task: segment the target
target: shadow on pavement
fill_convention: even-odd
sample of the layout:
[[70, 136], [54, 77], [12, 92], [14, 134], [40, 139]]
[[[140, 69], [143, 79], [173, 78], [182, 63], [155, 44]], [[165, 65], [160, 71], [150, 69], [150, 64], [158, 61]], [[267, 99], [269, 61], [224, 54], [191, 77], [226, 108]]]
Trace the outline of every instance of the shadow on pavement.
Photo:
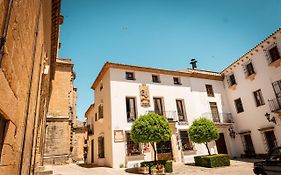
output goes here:
[[138, 172], [138, 168], [137, 167], [135, 168], [129, 168], [125, 169], [125, 172], [133, 174], [141, 174]]
[[82, 163], [80, 164], [76, 164], [79, 166], [85, 168], [90, 168], [101, 167], [93, 164], [88, 164]]

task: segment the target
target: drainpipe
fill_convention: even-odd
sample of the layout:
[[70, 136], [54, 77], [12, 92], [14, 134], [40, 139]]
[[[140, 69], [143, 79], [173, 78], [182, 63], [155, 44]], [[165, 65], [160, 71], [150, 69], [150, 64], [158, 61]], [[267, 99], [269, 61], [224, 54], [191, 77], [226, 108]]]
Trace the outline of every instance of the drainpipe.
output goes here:
[[4, 47], [6, 42], [7, 35], [9, 24], [11, 13], [12, 12], [13, 0], [9, 0], [8, 8], [5, 16], [4, 23], [4, 27], [2, 33], [2, 35], [0, 39], [0, 68], [1, 66], [2, 60], [4, 53], [4, 49], [5, 51]]
[[[22, 174], [23, 159], [25, 147], [25, 140], [27, 128], [27, 123], [29, 115], [30, 103], [32, 86], [34, 71], [36, 54], [38, 38], [39, 23], [41, 12], [41, 0], [40, 0], [39, 4], [38, 15], [36, 18], [36, 22], [34, 40], [33, 44], [34, 42], [32, 61], [32, 65], [31, 69], [29, 85], [28, 92], [28, 96], [26, 100], [26, 104], [24, 120], [22, 132], [21, 143], [21, 154], [19, 158], [18, 171], [18, 175]], [[29, 170], [30, 172], [30, 169]]]

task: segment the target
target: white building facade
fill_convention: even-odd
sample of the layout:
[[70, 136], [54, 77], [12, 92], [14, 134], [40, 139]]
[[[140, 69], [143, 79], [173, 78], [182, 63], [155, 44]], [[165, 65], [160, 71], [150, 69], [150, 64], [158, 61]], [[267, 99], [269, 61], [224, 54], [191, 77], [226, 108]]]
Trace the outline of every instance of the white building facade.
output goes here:
[[[281, 139], [280, 114], [280, 104], [281, 80], [280, 55], [277, 59], [281, 49], [280, 30], [278, 30], [253, 49], [227, 68], [221, 73], [192, 69], [180, 71], [175, 71], [111, 63], [106, 62], [92, 86], [95, 93], [95, 104], [91, 105], [86, 113], [87, 121], [90, 129], [88, 151], [88, 163], [117, 168], [122, 166], [131, 167], [138, 166], [141, 161], [153, 160], [153, 151], [150, 145], [134, 143], [130, 138], [130, 132], [133, 121], [141, 115], [151, 112], [157, 113], [167, 118], [172, 132], [172, 137], [170, 141], [157, 144], [158, 159], [171, 159], [177, 162], [189, 163], [194, 161], [193, 156], [207, 154], [206, 145], [191, 143], [187, 132], [194, 119], [205, 117], [214, 121], [220, 132], [220, 139], [209, 144], [212, 153], [220, 153], [227, 154], [231, 157], [249, 156], [264, 154], [272, 147], [280, 144]], [[264, 117], [267, 112], [270, 122]], [[276, 46], [277, 50], [269, 51]], [[272, 58], [271, 64], [266, 62]], [[275, 116], [276, 123], [272, 122]], [[252, 66], [247, 64], [251, 62]], [[275, 90], [273, 90], [273, 82]]]

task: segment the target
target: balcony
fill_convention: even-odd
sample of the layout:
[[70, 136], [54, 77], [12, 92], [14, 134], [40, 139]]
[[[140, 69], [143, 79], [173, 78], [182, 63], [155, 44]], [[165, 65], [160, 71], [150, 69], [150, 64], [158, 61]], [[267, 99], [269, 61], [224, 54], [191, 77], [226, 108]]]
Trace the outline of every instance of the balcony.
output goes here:
[[87, 126], [88, 130], [88, 135], [93, 135], [94, 133], [93, 127], [90, 127], [92, 126], [88, 124]]
[[202, 114], [202, 117], [207, 117], [205, 118], [213, 119], [213, 122], [218, 123], [234, 123], [233, 117], [231, 113], [221, 113], [215, 114], [209, 113], [206, 113]]
[[281, 97], [277, 97], [279, 98], [273, 98], [275, 99], [268, 100], [270, 109], [271, 111], [272, 112], [281, 114]]
[[163, 111], [162, 113], [157, 111], [147, 111], [147, 112], [159, 114], [160, 115], [166, 117], [169, 122], [185, 122], [187, 121], [186, 116], [186, 114], [184, 113], [179, 113], [176, 111]]

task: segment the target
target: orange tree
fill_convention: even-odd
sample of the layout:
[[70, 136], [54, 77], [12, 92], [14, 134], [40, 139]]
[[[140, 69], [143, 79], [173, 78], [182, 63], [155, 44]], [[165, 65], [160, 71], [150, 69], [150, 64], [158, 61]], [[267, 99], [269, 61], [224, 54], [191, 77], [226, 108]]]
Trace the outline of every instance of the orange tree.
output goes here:
[[131, 133], [132, 140], [136, 143], [149, 143], [151, 144], [154, 151], [154, 160], [156, 160], [157, 153], [156, 150], [155, 144], [162, 141], [166, 141], [170, 140], [171, 136], [171, 131], [169, 127], [169, 124], [166, 118], [157, 114], [153, 113], [149, 113], [139, 117], [133, 124], [132, 126]]
[[190, 126], [189, 131], [190, 138], [193, 142], [198, 143], [204, 143], [208, 151], [208, 154], [211, 155], [210, 152], [208, 145], [208, 142], [219, 139], [219, 135], [218, 130], [215, 125], [214, 122], [208, 119], [204, 118], [201, 118], [194, 120], [192, 125]]

